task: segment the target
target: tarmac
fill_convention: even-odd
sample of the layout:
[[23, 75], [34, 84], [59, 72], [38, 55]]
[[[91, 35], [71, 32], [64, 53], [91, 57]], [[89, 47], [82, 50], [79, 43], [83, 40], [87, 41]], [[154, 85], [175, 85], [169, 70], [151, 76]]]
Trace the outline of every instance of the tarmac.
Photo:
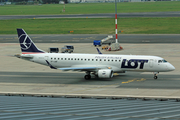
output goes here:
[[[44, 66], [14, 57], [15, 54], [21, 53], [19, 44], [13, 43], [0, 43], [0, 80], [0, 95], [14, 95], [45, 96], [49, 96], [53, 97], [57, 96], [72, 97], [82, 97], [113, 98], [131, 97], [140, 98], [149, 98], [172, 99], [180, 99], [180, 66], [179, 62], [180, 58], [180, 49], [179, 44], [120, 44], [124, 49], [120, 51], [108, 51], [100, 50], [104, 54], [116, 54], [149, 55], [153, 55], [162, 57], [175, 66], [176, 70], [171, 72], [160, 73], [159, 78], [156, 80], [153, 79], [153, 73], [137, 73], [117, 74], [111, 79], [105, 80], [93, 78], [92, 80], [84, 80], [85, 73], [81, 72], [72, 72], [74, 71], [65, 72], [58, 70], [53, 70], [45, 66]], [[90, 43], [68, 43], [68, 45], [73, 45], [75, 48], [74, 53], [97, 53], [95, 47]], [[36, 45], [41, 49], [46, 50], [50, 47], [63, 47], [67, 43], [37, 43]]]
[[[15, 19], [32, 19], [36, 18], [35, 19], [54, 18], [114, 18], [114, 13], [106, 13], [102, 14], [77, 14], [61, 15], [1, 15], [0, 20]], [[180, 16], [180, 12], [179, 11], [171, 12], [165, 11], [167, 12], [146, 12], [140, 13], [142, 12], [136, 13], [118, 13], [117, 16], [122, 18], [127, 17], [125, 18], [129, 17], [131, 18], [132, 17], [178, 17]]]

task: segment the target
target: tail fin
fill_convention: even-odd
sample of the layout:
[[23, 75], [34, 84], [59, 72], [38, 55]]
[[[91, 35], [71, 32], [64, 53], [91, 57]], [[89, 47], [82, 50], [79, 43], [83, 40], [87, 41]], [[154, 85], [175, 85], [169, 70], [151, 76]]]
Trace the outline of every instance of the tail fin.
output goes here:
[[31, 39], [26, 33], [23, 29], [17, 29], [18, 36], [21, 49], [22, 53], [22, 54], [26, 54], [39, 53], [45, 53], [45, 52], [37, 48], [36, 46]]

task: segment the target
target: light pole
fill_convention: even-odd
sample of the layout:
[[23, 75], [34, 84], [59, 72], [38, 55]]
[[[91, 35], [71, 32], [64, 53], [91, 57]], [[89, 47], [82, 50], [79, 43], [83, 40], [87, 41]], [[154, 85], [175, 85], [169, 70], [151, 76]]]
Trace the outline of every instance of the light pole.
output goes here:
[[118, 43], [118, 39], [117, 30], [117, 4], [116, 0], [115, 1], [115, 27], [116, 39], [116, 43]]

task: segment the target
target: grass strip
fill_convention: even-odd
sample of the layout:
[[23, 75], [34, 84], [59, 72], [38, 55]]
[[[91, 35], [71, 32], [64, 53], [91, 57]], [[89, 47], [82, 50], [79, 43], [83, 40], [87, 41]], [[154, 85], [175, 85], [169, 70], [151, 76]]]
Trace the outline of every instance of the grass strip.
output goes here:
[[[53, 4], [33, 5], [10, 5], [0, 6], [0, 15], [41, 15], [60, 14], [87, 14], [96, 13], [94, 14], [101, 13], [115, 13], [115, 4], [113, 3], [83, 3], [79, 4], [66, 4], [65, 7], [65, 12], [61, 12], [64, 7], [64, 5], [58, 4]], [[175, 11], [180, 11], [180, 1], [168, 1], [164, 2], [160, 1], [161, 2], [122, 2], [117, 4], [117, 9], [118, 13], [123, 13], [142, 12], [156, 12]]]
[[[63, 18], [65, 19], [26, 19], [6, 20], [1, 20], [0, 23], [0, 34], [16, 34], [16, 28], [22, 28], [26, 30], [29, 34], [114, 34], [115, 32], [115, 23], [114, 18], [71, 18], [67, 19]], [[118, 33], [121, 34], [180, 34], [180, 17], [169, 17], [167, 18], [118, 18], [118, 31], [125, 31], [122, 33]], [[69, 31], [74, 31], [71, 33], [69, 33]]]

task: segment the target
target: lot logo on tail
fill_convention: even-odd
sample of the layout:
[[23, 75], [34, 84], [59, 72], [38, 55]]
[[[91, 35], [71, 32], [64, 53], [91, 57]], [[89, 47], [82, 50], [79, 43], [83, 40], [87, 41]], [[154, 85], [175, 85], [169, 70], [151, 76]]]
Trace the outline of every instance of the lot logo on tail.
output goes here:
[[39, 53], [46, 53], [42, 50], [38, 49], [31, 39], [26, 33], [23, 29], [17, 29], [18, 36], [21, 49], [23, 55], [24, 54]]
[[30, 48], [32, 43], [29, 37], [30, 36], [25, 35], [27, 34], [23, 34], [18, 38], [20, 39], [20, 43], [21, 49], [26, 50]]

